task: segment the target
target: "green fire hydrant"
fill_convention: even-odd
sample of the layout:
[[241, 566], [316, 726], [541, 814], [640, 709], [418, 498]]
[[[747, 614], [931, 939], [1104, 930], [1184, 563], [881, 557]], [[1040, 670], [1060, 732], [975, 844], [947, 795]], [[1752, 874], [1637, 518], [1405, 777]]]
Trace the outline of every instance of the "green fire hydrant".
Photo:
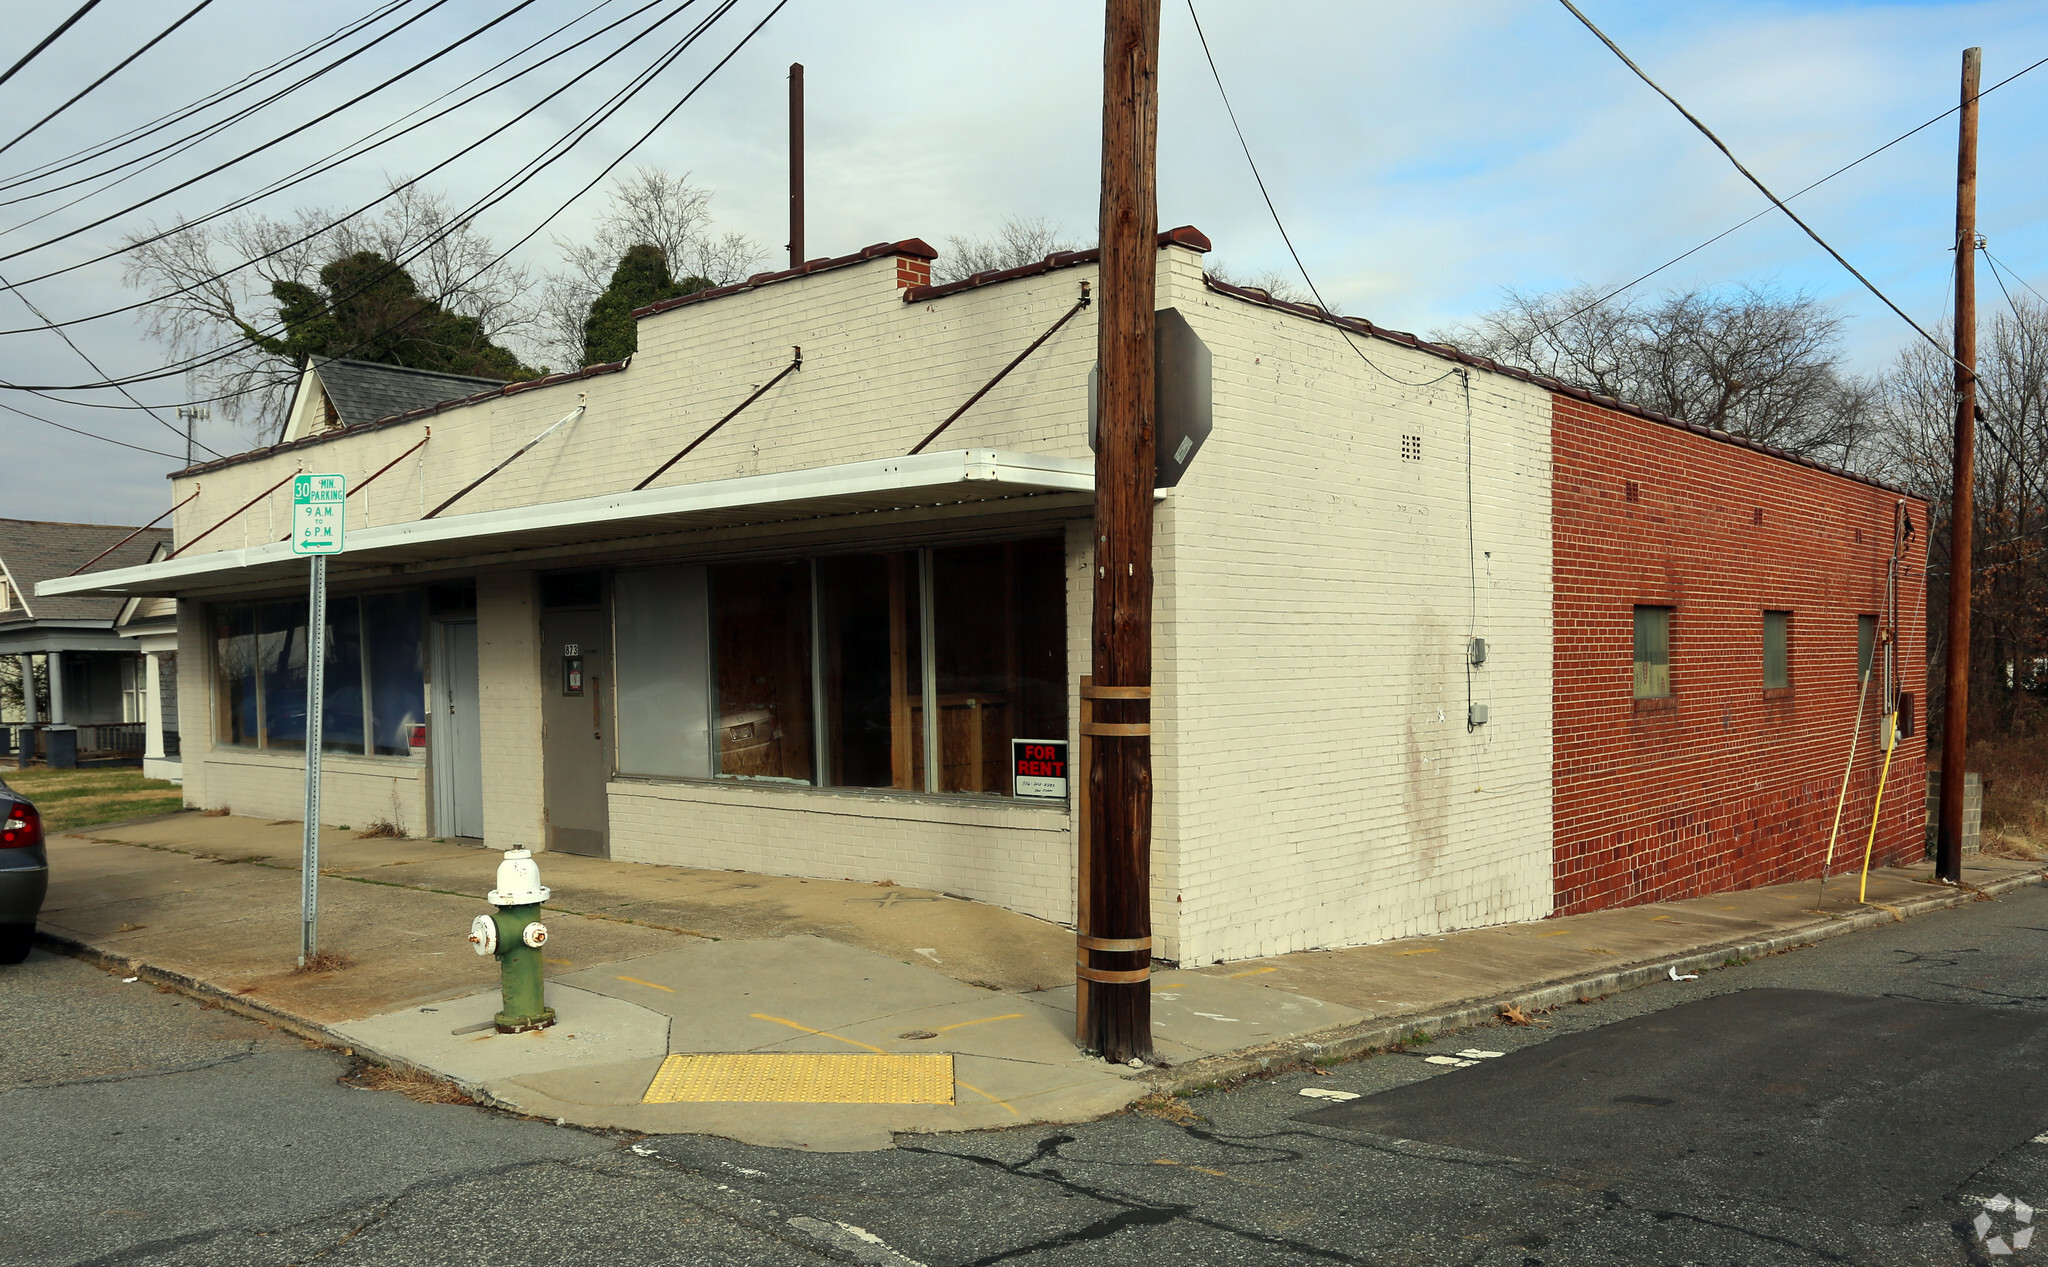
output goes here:
[[479, 955], [496, 955], [501, 970], [502, 1010], [493, 1018], [499, 1033], [514, 1033], [542, 1029], [555, 1024], [555, 1012], [545, 1005], [541, 951], [549, 932], [538, 917], [541, 905], [550, 898], [550, 890], [540, 883], [538, 869], [528, 849], [507, 850], [497, 872], [497, 887], [485, 897], [497, 909], [493, 914], [476, 916], [469, 939]]

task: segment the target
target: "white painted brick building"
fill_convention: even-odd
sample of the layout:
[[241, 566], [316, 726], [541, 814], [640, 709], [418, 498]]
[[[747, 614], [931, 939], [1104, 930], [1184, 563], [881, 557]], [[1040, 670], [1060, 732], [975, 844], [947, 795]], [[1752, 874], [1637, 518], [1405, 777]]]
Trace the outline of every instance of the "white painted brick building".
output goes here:
[[[1097, 271], [1092, 251], [946, 288], [928, 286], [930, 250], [914, 239], [660, 306], [643, 315], [632, 361], [332, 431], [303, 406], [285, 443], [176, 475], [176, 559], [91, 579], [109, 591], [177, 594], [185, 792], [191, 804], [279, 818], [300, 812], [304, 717], [289, 695], [305, 660], [303, 569], [283, 547], [295, 472], [348, 475], [349, 552], [332, 561], [327, 775], [323, 812], [335, 824], [387, 820], [413, 834], [480, 836], [493, 847], [574, 848], [637, 862], [901, 882], [1072, 921], [1075, 839], [1069, 803], [1010, 795], [1007, 739], [1073, 737], [1091, 622], [1089, 379], [1096, 343], [1093, 308], [1083, 309], [915, 459], [907, 452], [1074, 305]], [[1206, 281], [1198, 232], [1161, 235], [1157, 303], [1180, 313], [1211, 354], [1214, 432], [1157, 508], [1154, 929], [1162, 959], [1204, 962], [1541, 917], [1552, 909], [1551, 392], [1534, 383]], [[634, 485], [789, 365], [800, 346], [800, 366], [640, 493]], [[581, 403], [586, 412], [435, 518], [425, 515]]]

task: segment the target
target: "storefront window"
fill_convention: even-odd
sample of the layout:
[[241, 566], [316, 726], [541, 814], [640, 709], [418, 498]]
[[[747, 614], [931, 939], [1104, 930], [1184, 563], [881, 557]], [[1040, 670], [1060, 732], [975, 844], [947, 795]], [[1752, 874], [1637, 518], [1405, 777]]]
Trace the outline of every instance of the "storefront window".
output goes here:
[[355, 597], [329, 599], [322, 737], [323, 752], [358, 753], [362, 751], [364, 717], [361, 602]]
[[265, 748], [304, 751], [306, 684], [306, 606], [304, 602], [264, 604], [257, 609], [257, 666]]
[[624, 775], [705, 779], [711, 776], [707, 570], [699, 566], [620, 572], [614, 580], [617, 769]]
[[718, 704], [716, 746], [720, 776], [804, 783], [812, 782], [810, 568], [802, 561], [709, 568]]
[[226, 744], [256, 746], [260, 734], [257, 700], [255, 609], [250, 606], [216, 608], [213, 614], [217, 697], [216, 720], [219, 741]]
[[[1058, 538], [769, 563], [621, 572], [614, 585], [618, 679], [618, 769], [624, 774], [769, 780], [836, 787], [1009, 796], [1012, 739], [1065, 740], [1067, 719], [1064, 547]], [[943, 757], [933, 779], [924, 770], [928, 726]], [[926, 719], [927, 694], [936, 699], [936, 716]]]
[[[354, 754], [370, 753], [400, 756], [410, 754], [408, 729], [422, 718], [424, 687], [422, 603], [418, 592], [329, 598], [324, 643], [323, 752]], [[305, 601], [217, 606], [213, 611], [217, 741], [224, 744], [304, 752], [308, 655]]]
[[425, 720], [425, 675], [422, 598], [418, 590], [362, 597], [363, 689], [370, 700], [369, 734], [371, 755], [411, 756], [410, 730]]
[[827, 766], [825, 782], [830, 786], [922, 789], [920, 716], [915, 703], [921, 694], [922, 663], [917, 554], [907, 553], [820, 558], [817, 569], [823, 725]]
[[1063, 548], [1059, 541], [1030, 541], [932, 550], [931, 557], [942, 791], [1008, 794], [1010, 742], [1013, 738], [1055, 739], [1065, 735], [1065, 654]]

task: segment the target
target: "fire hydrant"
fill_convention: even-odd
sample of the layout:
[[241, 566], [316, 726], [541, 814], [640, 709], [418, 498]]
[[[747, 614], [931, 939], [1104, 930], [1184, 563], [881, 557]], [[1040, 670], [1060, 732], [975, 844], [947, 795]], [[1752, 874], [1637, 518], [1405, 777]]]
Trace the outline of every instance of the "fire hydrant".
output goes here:
[[514, 1033], [542, 1029], [555, 1024], [555, 1012], [545, 1005], [541, 951], [549, 933], [538, 917], [540, 906], [550, 898], [550, 890], [542, 884], [530, 850], [507, 850], [497, 872], [497, 887], [484, 899], [498, 908], [493, 914], [476, 916], [469, 938], [478, 955], [496, 955], [501, 970], [502, 1010], [493, 1018], [499, 1033]]

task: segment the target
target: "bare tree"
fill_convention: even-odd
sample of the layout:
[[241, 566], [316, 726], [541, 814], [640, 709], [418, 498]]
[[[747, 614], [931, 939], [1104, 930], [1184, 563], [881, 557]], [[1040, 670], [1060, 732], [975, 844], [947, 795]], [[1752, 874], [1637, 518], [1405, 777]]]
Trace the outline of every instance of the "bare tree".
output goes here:
[[1853, 460], [1857, 445], [1868, 440], [1876, 388], [1844, 372], [1839, 314], [1808, 295], [1754, 286], [1675, 292], [1650, 300], [1603, 300], [1593, 288], [1582, 286], [1554, 292], [1505, 291], [1503, 306], [1433, 337], [1470, 351], [1694, 422], [1790, 450], [1835, 461]]
[[196, 226], [179, 225], [162, 238], [156, 225], [130, 235], [123, 280], [131, 287], [164, 297], [144, 308], [144, 328], [176, 357], [220, 354], [191, 377], [201, 394], [220, 395], [223, 416], [248, 423], [258, 435], [268, 430], [285, 408], [297, 376], [296, 367], [257, 346], [247, 335], [275, 324], [277, 309], [270, 288], [279, 281], [312, 284], [325, 264], [360, 251], [373, 251], [404, 266], [423, 295], [446, 309], [478, 319], [487, 339], [519, 344], [537, 333], [530, 270], [497, 259], [498, 249], [469, 221], [455, 219], [446, 196], [390, 179], [396, 193], [374, 211], [333, 224], [338, 216], [327, 208], [302, 208], [283, 218], [248, 213]]
[[[1972, 571], [1971, 726], [1974, 734], [2028, 734], [2038, 727], [2048, 693], [2048, 475], [2048, 307], [2028, 300], [1993, 315], [1979, 336], [1978, 399], [1982, 412], [1976, 449]], [[1928, 597], [1930, 666], [1945, 659], [1953, 468], [1954, 364], [1945, 352], [1918, 340], [1901, 351], [1886, 377], [1872, 469], [1925, 497], [1930, 503]], [[1942, 675], [1930, 672], [1928, 718], [1939, 725]], [[1948, 328], [1934, 332], [1945, 347], [1951, 344]]]
[[980, 272], [1006, 269], [1040, 261], [1052, 254], [1080, 249], [1080, 244], [1063, 237], [1061, 227], [1041, 217], [1012, 216], [1005, 219], [995, 233], [987, 237], [948, 237], [946, 250], [934, 264], [933, 277], [938, 282], [956, 281]]
[[[1309, 303], [1314, 301], [1313, 295], [1289, 275], [1275, 269], [1268, 269], [1253, 273], [1239, 274], [1220, 260], [1212, 257], [1204, 263], [1207, 275], [1217, 281], [1228, 285], [1261, 290], [1278, 300], [1296, 303]], [[1341, 311], [1341, 305], [1334, 305], [1332, 310]]]
[[554, 239], [565, 267], [547, 276], [540, 289], [536, 336], [552, 365], [579, 366], [584, 348], [584, 325], [591, 303], [602, 293], [627, 250], [641, 244], [660, 248], [675, 279], [700, 277], [718, 286], [749, 276], [766, 254], [759, 244], [739, 233], [715, 231], [709, 208], [712, 191], [689, 184], [689, 173], [673, 176], [658, 168], [642, 166], [615, 181], [608, 193], [608, 206], [588, 241]]

